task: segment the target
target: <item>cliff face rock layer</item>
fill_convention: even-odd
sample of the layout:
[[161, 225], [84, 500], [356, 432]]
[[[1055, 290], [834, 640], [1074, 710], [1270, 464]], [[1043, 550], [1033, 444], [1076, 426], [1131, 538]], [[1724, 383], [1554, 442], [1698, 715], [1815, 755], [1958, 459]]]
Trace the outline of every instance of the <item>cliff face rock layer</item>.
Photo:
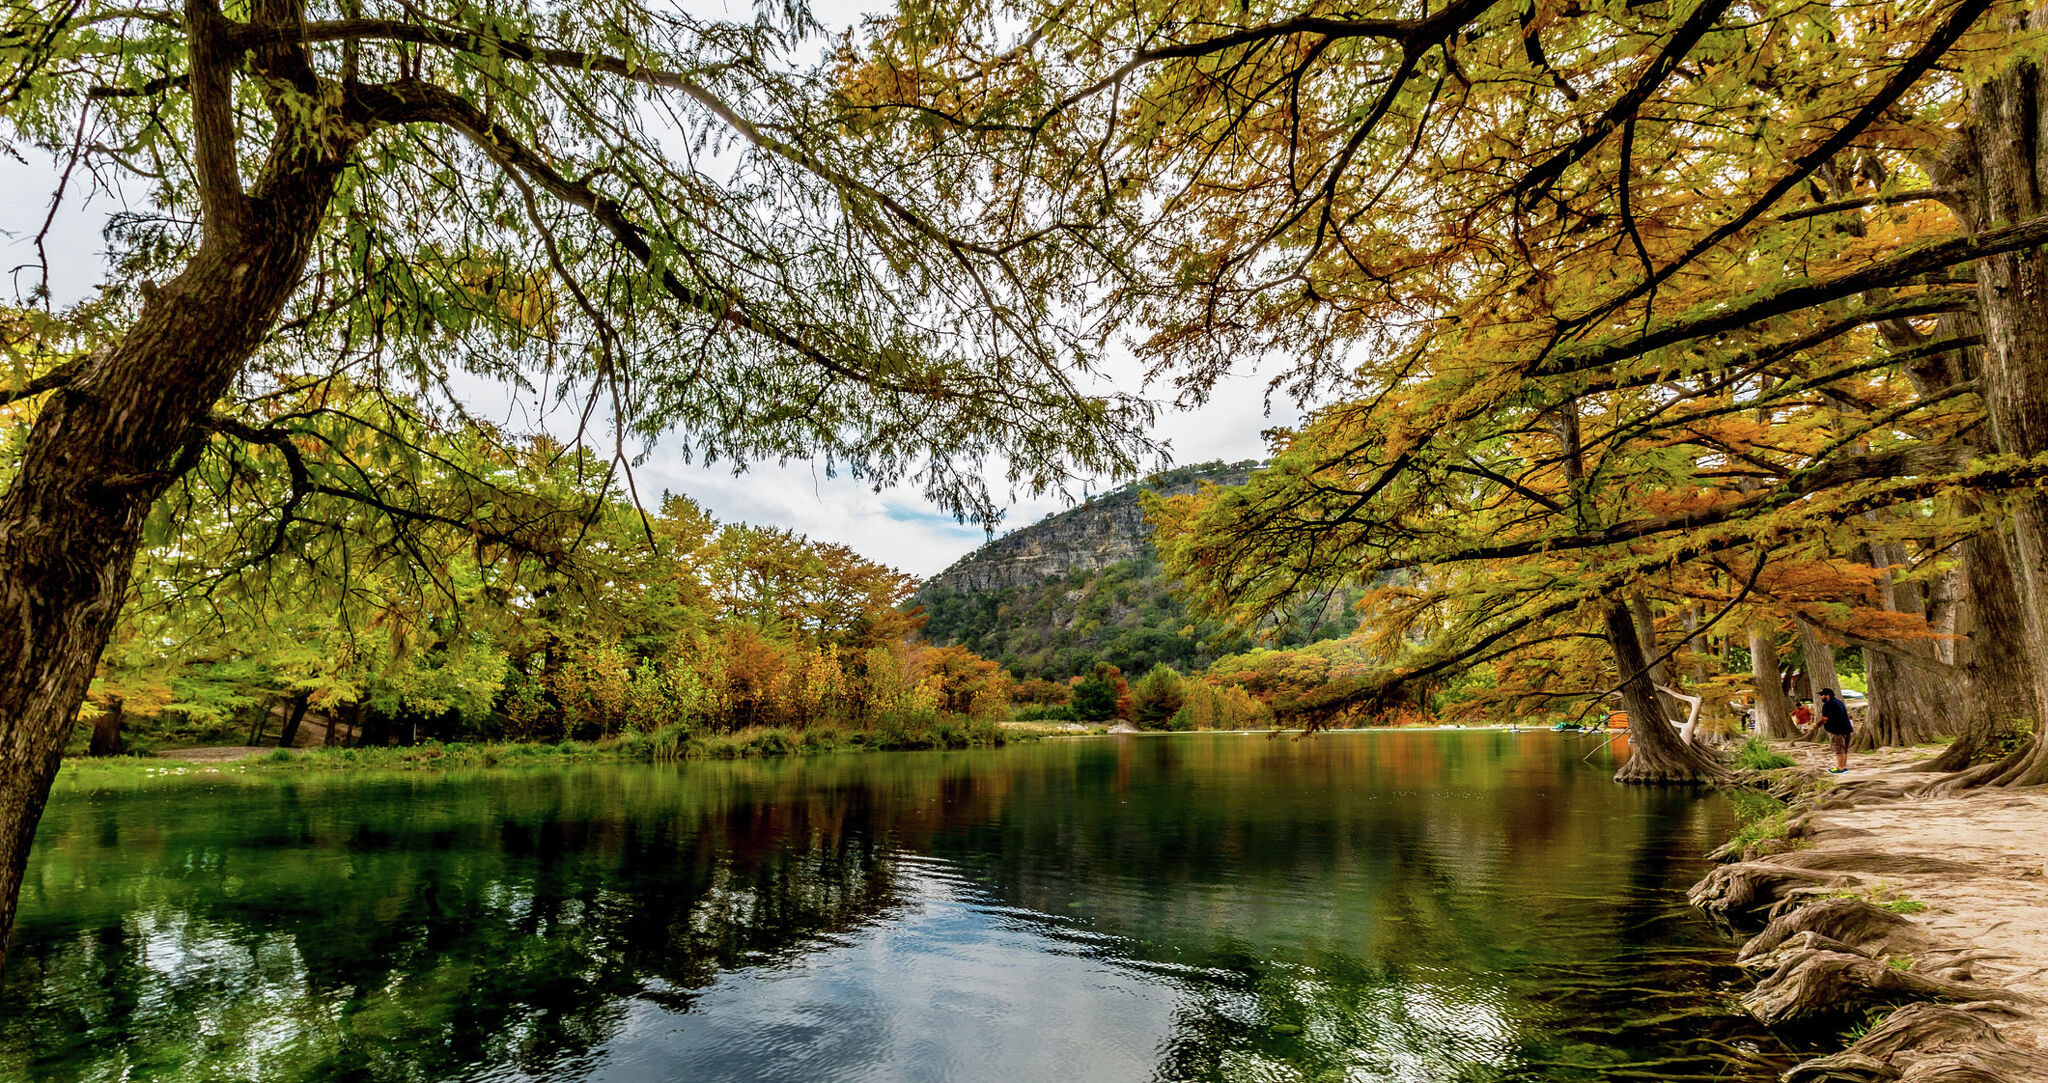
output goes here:
[[1250, 462], [1212, 463], [1180, 468], [1094, 498], [1089, 502], [993, 540], [926, 581], [920, 593], [943, 589], [969, 595], [1040, 584], [1049, 576], [1063, 575], [1074, 570], [1093, 572], [1121, 562], [1151, 558], [1154, 552], [1140, 499], [1143, 492], [1156, 491], [1168, 496], [1191, 492], [1206, 482], [1224, 486], [1243, 484], [1257, 464]]

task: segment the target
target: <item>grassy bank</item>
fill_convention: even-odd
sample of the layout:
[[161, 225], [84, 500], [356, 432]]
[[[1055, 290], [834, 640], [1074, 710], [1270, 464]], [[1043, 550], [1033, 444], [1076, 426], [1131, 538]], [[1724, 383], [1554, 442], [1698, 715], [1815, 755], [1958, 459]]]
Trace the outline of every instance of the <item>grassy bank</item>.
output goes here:
[[[424, 742], [412, 746], [280, 749], [226, 762], [238, 769], [281, 772], [362, 769], [428, 770], [598, 762], [664, 762], [832, 752], [996, 747], [1017, 739], [1036, 739], [1037, 734], [964, 718], [944, 718], [930, 721], [886, 722], [862, 729], [812, 728], [748, 728], [726, 733], [710, 733], [676, 726], [593, 741], [529, 742]], [[163, 757], [127, 756], [99, 758], [67, 757], [62, 768], [68, 772], [155, 772], [185, 766], [173, 753]]]

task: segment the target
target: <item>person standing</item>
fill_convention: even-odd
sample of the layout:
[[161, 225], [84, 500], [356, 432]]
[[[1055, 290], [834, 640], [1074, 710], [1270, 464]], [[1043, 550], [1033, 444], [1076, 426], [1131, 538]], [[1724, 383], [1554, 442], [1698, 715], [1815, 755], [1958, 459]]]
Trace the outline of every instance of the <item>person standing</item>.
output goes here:
[[1828, 733], [1831, 748], [1836, 757], [1837, 766], [1830, 773], [1840, 774], [1846, 771], [1850, 737], [1853, 732], [1853, 725], [1845, 705], [1836, 695], [1833, 689], [1823, 689], [1819, 692], [1821, 711], [1821, 728]]

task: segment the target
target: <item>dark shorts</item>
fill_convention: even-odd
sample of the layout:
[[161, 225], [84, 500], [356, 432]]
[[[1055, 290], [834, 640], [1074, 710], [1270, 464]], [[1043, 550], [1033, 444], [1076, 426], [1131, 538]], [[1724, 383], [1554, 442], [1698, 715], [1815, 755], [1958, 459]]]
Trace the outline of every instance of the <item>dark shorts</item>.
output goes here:
[[1828, 733], [1830, 748], [1836, 755], [1845, 755], [1849, 750], [1850, 734]]

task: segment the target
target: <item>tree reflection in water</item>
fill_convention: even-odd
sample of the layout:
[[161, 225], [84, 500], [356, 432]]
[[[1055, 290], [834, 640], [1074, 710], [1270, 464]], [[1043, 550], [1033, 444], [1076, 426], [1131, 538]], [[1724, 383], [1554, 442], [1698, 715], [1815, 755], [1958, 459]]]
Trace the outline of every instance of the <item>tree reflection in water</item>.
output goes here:
[[1419, 734], [1339, 735], [1301, 743], [1231, 736], [1053, 743], [992, 753], [906, 754], [461, 776], [189, 779], [60, 793], [40, 836], [0, 1011], [0, 1076], [42, 1079], [262, 1080], [1004, 1078], [1499, 1080], [1771, 1078], [1776, 1045], [1720, 1006], [1724, 943], [1683, 908], [1679, 892], [1728, 820], [1718, 800], [1618, 787], [1552, 735]]

